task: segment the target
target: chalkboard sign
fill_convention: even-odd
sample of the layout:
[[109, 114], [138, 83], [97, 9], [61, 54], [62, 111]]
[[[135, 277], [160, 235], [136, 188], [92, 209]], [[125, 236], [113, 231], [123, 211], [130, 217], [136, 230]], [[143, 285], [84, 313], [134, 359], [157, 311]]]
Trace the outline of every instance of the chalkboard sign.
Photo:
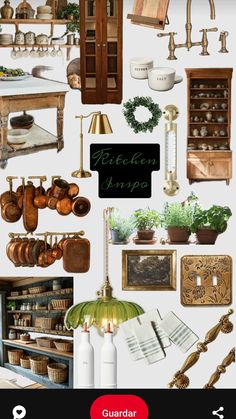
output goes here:
[[90, 147], [90, 169], [99, 173], [99, 198], [151, 198], [151, 172], [160, 170], [160, 146], [157, 144], [110, 144], [92, 144]]

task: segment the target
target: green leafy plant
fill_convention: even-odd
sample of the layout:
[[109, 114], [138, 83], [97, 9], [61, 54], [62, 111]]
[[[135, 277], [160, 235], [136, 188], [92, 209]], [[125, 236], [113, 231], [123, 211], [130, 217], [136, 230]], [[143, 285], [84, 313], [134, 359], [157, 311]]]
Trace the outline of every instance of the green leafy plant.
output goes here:
[[111, 213], [109, 217], [109, 226], [110, 230], [117, 232], [118, 237], [120, 241], [126, 241], [134, 231], [134, 221], [132, 217], [126, 218], [121, 217], [119, 210], [115, 209], [111, 212]]
[[208, 228], [212, 230], [217, 231], [219, 234], [224, 232], [227, 228], [227, 223], [229, 219], [232, 215], [230, 208], [226, 206], [224, 207], [216, 205], [212, 205], [209, 209], [205, 210], [200, 207], [198, 207], [194, 215], [192, 224], [191, 229], [193, 233], [196, 233], [198, 229], [204, 228]]
[[190, 230], [193, 220], [193, 215], [194, 209], [192, 205], [187, 203], [170, 203], [172, 204], [166, 203], [161, 217], [162, 219], [162, 226], [166, 229], [171, 227], [180, 228], [187, 228]]
[[154, 228], [158, 228], [160, 224], [160, 217], [157, 211], [149, 208], [145, 208], [147, 209], [139, 209], [134, 212], [134, 226], [135, 226], [137, 230], [141, 231], [146, 230], [151, 230]]
[[10, 310], [16, 310], [17, 305], [16, 302], [17, 301], [9, 301], [7, 304], [7, 309]]
[[68, 30], [64, 33], [63, 37], [64, 36], [71, 32], [72, 33], [79, 33], [80, 31], [80, 8], [78, 4], [74, 3], [68, 3], [68, 5], [60, 12], [59, 17], [61, 19], [68, 19], [68, 17], [72, 17], [73, 15], [73, 20], [67, 24], [66, 29]]

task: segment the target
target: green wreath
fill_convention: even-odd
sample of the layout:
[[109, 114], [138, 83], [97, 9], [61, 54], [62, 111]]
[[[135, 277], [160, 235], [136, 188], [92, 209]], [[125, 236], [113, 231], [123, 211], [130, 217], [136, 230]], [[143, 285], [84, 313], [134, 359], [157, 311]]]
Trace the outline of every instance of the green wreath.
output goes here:
[[[151, 131], [157, 126], [162, 115], [162, 112], [157, 104], [154, 103], [151, 97], [139, 97], [137, 96], [124, 103], [123, 113], [128, 124], [134, 131], [135, 133]], [[138, 106], [143, 106], [147, 108], [152, 115], [152, 116], [148, 121], [144, 122], [140, 122], [136, 120], [134, 114]]]

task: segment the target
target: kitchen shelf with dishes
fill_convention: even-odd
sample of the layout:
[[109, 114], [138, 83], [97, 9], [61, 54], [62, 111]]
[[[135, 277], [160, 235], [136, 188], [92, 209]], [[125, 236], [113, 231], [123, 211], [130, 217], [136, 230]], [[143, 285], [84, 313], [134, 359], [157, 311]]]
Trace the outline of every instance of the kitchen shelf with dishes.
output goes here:
[[[12, 286], [7, 288], [5, 300], [5, 310], [3, 326], [3, 333], [0, 337], [0, 341], [2, 341], [2, 350], [3, 366], [19, 374], [29, 378], [43, 385], [48, 388], [73, 388], [73, 339], [73, 332], [65, 329], [64, 322], [64, 318], [66, 310], [73, 304], [73, 278], [69, 277], [51, 278], [24, 278], [16, 277]], [[43, 371], [39, 369], [43, 367]]]
[[190, 184], [195, 181], [218, 180], [225, 180], [228, 186], [232, 177], [232, 152], [230, 147], [231, 137], [231, 82], [233, 69], [229, 68], [221, 68], [217, 69], [213, 68], [203, 69], [186, 69], [188, 84], [188, 129], [187, 152], [187, 175]]

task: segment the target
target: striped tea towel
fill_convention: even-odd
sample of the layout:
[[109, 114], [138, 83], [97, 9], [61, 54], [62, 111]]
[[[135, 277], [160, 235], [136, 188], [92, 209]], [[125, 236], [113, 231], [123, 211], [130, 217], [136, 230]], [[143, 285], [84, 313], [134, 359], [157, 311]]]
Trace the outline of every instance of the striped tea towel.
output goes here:
[[124, 334], [127, 345], [132, 358], [136, 361], [143, 359], [144, 359], [144, 356], [140, 348], [134, 331], [136, 327], [140, 325], [138, 321], [138, 318], [136, 317], [121, 324], [120, 327], [122, 330]]
[[137, 327], [135, 327], [135, 335], [137, 339], [140, 348], [145, 358], [146, 363], [148, 364], [152, 364], [161, 360], [165, 358], [165, 354], [162, 348], [154, 330], [151, 324], [139, 325], [137, 323]]
[[166, 333], [174, 344], [184, 353], [188, 351], [199, 339], [197, 335], [184, 323], [172, 312], [169, 312], [163, 319], [159, 324], [160, 328]]
[[170, 340], [166, 333], [160, 328], [159, 324], [162, 320], [158, 310], [156, 309], [151, 311], [150, 311], [143, 314], [138, 317], [139, 320], [142, 325], [147, 324], [151, 324], [155, 332], [157, 337], [160, 342], [162, 347], [165, 348], [169, 347], [171, 344]]

